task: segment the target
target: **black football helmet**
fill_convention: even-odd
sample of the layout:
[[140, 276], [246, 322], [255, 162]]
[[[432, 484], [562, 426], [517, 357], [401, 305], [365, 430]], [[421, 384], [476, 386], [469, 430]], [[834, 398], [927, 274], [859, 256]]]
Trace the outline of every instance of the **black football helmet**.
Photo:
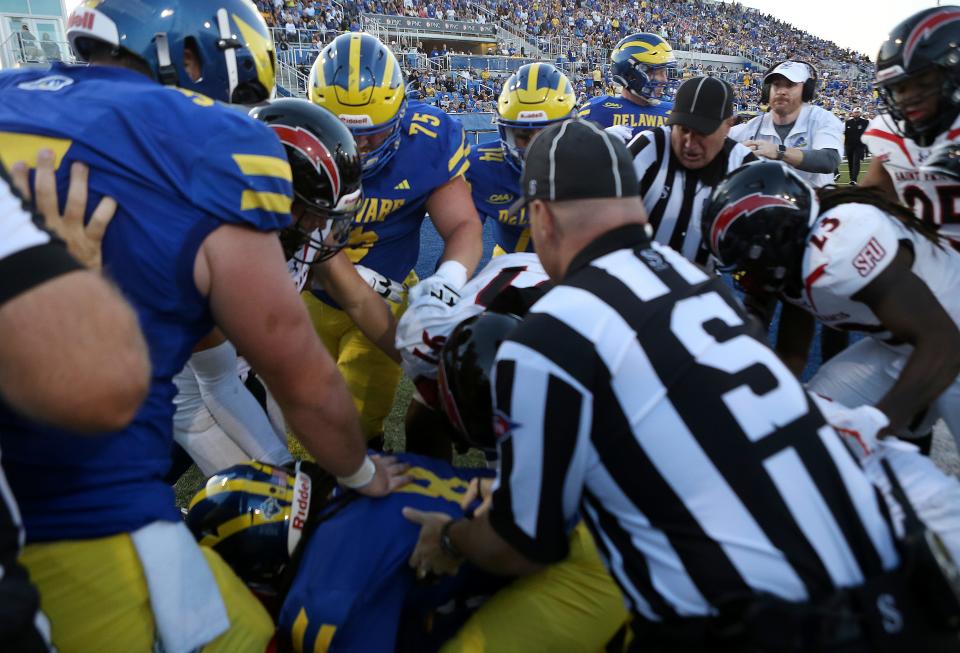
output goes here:
[[702, 216], [701, 225], [703, 243], [726, 270], [744, 273], [750, 277], [752, 285], [760, 284], [767, 292], [786, 291], [794, 295], [799, 290], [801, 265], [807, 237], [811, 227], [819, 215], [819, 203], [814, 189], [785, 164], [773, 161], [756, 161], [737, 169], [716, 187]]
[[[284, 145], [293, 175], [294, 202], [292, 208], [294, 223], [279, 235], [287, 258], [310, 264], [328, 259], [347, 245], [354, 217], [362, 204], [361, 165], [355, 141], [349, 130], [333, 113], [304, 99], [286, 98], [270, 101], [251, 110], [250, 116], [269, 124]], [[305, 260], [308, 244], [316, 248], [318, 255], [312, 260]]]
[[[960, 111], [960, 6], [945, 6], [926, 9], [914, 14], [893, 28], [881, 47], [877, 58], [875, 83], [879, 94], [891, 116], [904, 124], [904, 135], [925, 146], [951, 125]], [[939, 94], [941, 98], [939, 109], [930, 118], [920, 122], [913, 122], [906, 118], [904, 108], [894, 96], [892, 87], [909, 79], [923, 75], [932, 70], [939, 70], [940, 82], [929, 89], [929, 94]]]
[[960, 182], [960, 143], [953, 141], [947, 141], [933, 148], [929, 156], [920, 167], [921, 173], [931, 173], [947, 177], [954, 181]]
[[449, 420], [468, 445], [487, 451], [495, 450], [497, 438], [495, 433], [490, 381], [497, 350], [506, 337], [520, 323], [521, 318], [511, 314], [485, 312], [465, 320], [454, 328], [441, 350], [438, 367], [438, 385], [441, 405]]

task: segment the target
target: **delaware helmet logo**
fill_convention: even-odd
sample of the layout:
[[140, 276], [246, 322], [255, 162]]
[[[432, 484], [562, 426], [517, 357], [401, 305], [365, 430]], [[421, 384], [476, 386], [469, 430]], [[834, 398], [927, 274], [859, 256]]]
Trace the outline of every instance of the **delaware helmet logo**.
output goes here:
[[915, 27], [905, 42], [903, 53], [903, 58], [904, 66], [909, 67], [910, 61], [920, 42], [927, 39], [937, 30], [945, 25], [953, 23], [960, 20], [960, 9], [952, 8], [948, 8], [931, 15]]
[[730, 226], [738, 219], [765, 208], [780, 206], [791, 208], [795, 207], [793, 203], [781, 197], [762, 194], [758, 192], [747, 196], [726, 207], [717, 216], [711, 229], [710, 238], [710, 245], [713, 252], [719, 252], [719, 242], [723, 237]]
[[312, 162], [318, 173], [324, 174], [330, 179], [334, 198], [340, 197], [341, 182], [339, 170], [333, 158], [332, 154], [325, 145], [310, 132], [300, 127], [294, 127], [278, 124], [271, 124], [270, 127], [276, 132], [282, 143], [297, 150]]

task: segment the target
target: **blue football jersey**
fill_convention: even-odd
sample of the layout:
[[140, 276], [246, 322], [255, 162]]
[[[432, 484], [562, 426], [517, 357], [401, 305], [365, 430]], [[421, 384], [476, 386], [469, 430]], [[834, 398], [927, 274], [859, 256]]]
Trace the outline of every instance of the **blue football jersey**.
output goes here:
[[436, 606], [446, 602], [460, 587], [463, 574], [442, 579], [438, 585], [426, 588], [418, 585], [408, 564], [421, 528], [402, 516], [401, 509], [408, 506], [424, 511], [443, 512], [455, 518], [464, 516], [459, 504], [471, 478], [491, 475], [490, 470], [455, 468], [442, 461], [412, 454], [398, 454], [398, 458], [410, 464], [411, 483], [380, 499], [359, 497], [319, 524], [306, 543], [300, 563], [279, 615], [278, 626], [284, 637], [289, 637], [295, 652], [321, 651], [366, 653], [372, 651], [393, 651], [401, 613], [411, 600]]
[[474, 203], [483, 220], [492, 220], [495, 246], [494, 255], [506, 253], [534, 251], [525, 207], [517, 214], [508, 216], [508, 208], [521, 194], [520, 175], [506, 160], [502, 147], [498, 144], [474, 148], [469, 157], [470, 166], [466, 176], [471, 186], [471, 191]]
[[[402, 282], [413, 269], [419, 257], [421, 225], [426, 215], [426, 203], [433, 191], [467, 171], [470, 148], [461, 125], [438, 108], [415, 101], [409, 101], [400, 125], [401, 135], [397, 152], [386, 165], [372, 177], [363, 179], [364, 201], [355, 218], [346, 253], [353, 263], [368, 267], [394, 280]], [[313, 290], [315, 296], [332, 305], [336, 304], [323, 291]]]
[[666, 120], [673, 108], [673, 102], [663, 100], [658, 105], [641, 106], [621, 97], [616, 97], [607, 95], [590, 99], [578, 111], [578, 116], [592, 121], [604, 128], [612, 126], [624, 125], [631, 128], [643, 128], [647, 129], [661, 126], [666, 124]]
[[[0, 442], [8, 478], [22, 509], [28, 541], [93, 538], [131, 531], [155, 520], [180, 520], [172, 490], [163, 480], [171, 461], [174, 375], [182, 369], [197, 341], [213, 327], [207, 299], [200, 295], [193, 281], [194, 262], [200, 245], [213, 230], [226, 223], [272, 232], [290, 223], [291, 173], [281, 143], [267, 126], [202, 95], [162, 86], [141, 74], [117, 67], [55, 65], [48, 69], [30, 69], [0, 73], [0, 155], [6, 165], [21, 159], [34, 164], [38, 151], [46, 147], [54, 151], [62, 205], [65, 199], [71, 162], [82, 161], [89, 166], [89, 208], [106, 196], [115, 198], [119, 207], [103, 238], [103, 269], [135, 308], [150, 351], [152, 378], [147, 398], [131, 424], [117, 433], [81, 437], [22, 419], [4, 406], [0, 407]], [[61, 316], [67, 329], [71, 316]]]

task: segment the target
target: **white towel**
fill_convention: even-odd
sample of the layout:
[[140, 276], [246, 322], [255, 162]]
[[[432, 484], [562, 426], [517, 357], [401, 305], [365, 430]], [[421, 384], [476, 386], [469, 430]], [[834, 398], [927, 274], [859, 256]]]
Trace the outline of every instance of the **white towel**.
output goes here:
[[158, 635], [164, 653], [187, 653], [198, 649], [227, 630], [230, 624], [226, 609], [215, 580], [199, 547], [183, 522], [157, 522], [147, 525], [132, 533], [132, 540], [140, 558], [146, 579]]

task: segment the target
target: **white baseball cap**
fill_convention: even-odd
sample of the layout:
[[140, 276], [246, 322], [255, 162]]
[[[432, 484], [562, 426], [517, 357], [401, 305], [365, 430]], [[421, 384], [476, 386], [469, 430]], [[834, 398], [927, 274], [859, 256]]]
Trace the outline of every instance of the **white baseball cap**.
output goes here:
[[763, 80], [764, 84], [769, 83], [770, 78], [775, 75], [780, 75], [795, 83], [801, 83], [806, 81], [811, 78], [812, 74], [809, 65], [803, 62], [791, 61], [785, 61], [777, 66], [766, 75]]

